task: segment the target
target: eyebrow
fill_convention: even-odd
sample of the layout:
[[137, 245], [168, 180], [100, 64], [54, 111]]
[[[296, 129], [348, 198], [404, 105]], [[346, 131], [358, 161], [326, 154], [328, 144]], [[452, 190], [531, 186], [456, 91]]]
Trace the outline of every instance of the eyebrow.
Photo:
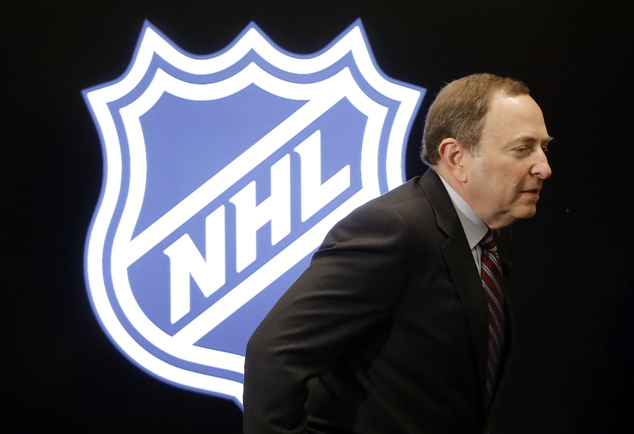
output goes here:
[[533, 143], [538, 141], [543, 145], [550, 143], [555, 138], [551, 136], [549, 136], [545, 139], [541, 141], [537, 140], [535, 136], [525, 135], [527, 136], [522, 136], [513, 141], [515, 142], [519, 142], [526, 143], [526, 144]]

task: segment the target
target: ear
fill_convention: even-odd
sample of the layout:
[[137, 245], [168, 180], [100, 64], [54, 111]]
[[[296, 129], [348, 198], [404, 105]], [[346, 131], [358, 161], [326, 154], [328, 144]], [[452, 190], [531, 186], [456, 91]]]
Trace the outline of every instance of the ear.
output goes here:
[[467, 176], [466, 159], [468, 155], [468, 152], [464, 146], [454, 138], [446, 138], [440, 143], [438, 150], [440, 156], [449, 172], [459, 181], [463, 183], [467, 181]]

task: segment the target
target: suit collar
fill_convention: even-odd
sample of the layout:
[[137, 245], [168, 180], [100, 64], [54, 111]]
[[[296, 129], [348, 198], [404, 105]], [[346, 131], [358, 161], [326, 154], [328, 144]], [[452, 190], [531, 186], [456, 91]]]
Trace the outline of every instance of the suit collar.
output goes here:
[[488, 230], [489, 229], [484, 221], [480, 218], [466, 201], [440, 176], [439, 177], [448, 193], [457, 213], [469, 244], [469, 248], [472, 249], [484, 238]]
[[479, 275], [466, 237], [460, 221], [453, 204], [438, 174], [430, 169], [419, 181], [421, 188], [430, 201], [435, 214], [437, 226], [447, 237], [446, 241], [442, 244], [441, 249], [450, 277], [463, 307], [474, 346], [475, 357], [481, 386], [484, 395], [488, 353], [488, 306]]

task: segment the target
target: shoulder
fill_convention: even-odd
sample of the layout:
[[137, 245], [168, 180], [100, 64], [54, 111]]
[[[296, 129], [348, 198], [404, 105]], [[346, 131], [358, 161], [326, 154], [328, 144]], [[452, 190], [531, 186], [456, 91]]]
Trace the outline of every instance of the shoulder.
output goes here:
[[425, 190], [421, 185], [423, 178], [417, 177], [383, 195], [372, 200], [356, 209], [334, 226], [325, 240], [325, 246], [331, 243], [350, 242], [365, 240], [371, 240], [375, 242], [380, 239], [384, 242], [397, 242], [403, 246], [423, 235], [420, 231], [427, 232], [436, 228], [436, 217], [432, 204]]
[[410, 214], [415, 214], [422, 208], [427, 208], [431, 207], [430, 200], [421, 184], [421, 177], [416, 177], [396, 188], [372, 200], [361, 206], [351, 213], [351, 217], [376, 212], [379, 210], [383, 212], [401, 214], [406, 217]]
[[413, 178], [402, 185], [370, 201], [353, 211], [343, 222], [347, 223], [358, 220], [365, 220], [371, 217], [381, 220], [395, 220], [407, 224], [418, 225], [422, 222], [429, 224], [435, 221], [437, 215], [446, 213], [446, 205], [448, 204], [452, 207], [450, 200], [443, 185], [438, 176], [432, 170], [423, 176]]

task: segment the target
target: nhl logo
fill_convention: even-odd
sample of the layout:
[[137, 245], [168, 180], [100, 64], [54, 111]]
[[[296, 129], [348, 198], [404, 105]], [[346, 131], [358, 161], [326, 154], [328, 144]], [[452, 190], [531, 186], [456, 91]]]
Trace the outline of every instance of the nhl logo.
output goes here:
[[95, 314], [112, 342], [138, 366], [164, 381], [185, 388], [229, 398], [241, 405], [244, 355], [247, 340], [267, 312], [304, 269], [329, 229], [354, 208], [404, 182], [404, 149], [411, 124], [426, 90], [386, 78], [374, 63], [361, 22], [357, 21], [326, 49], [309, 56], [293, 55], [274, 45], [255, 24], [250, 24], [226, 50], [209, 56], [192, 56], [177, 47], [150, 24], [146, 22], [130, 67], [120, 79], [82, 92], [101, 137], [105, 164], [102, 192], [87, 240], [85, 269], [88, 291]]

